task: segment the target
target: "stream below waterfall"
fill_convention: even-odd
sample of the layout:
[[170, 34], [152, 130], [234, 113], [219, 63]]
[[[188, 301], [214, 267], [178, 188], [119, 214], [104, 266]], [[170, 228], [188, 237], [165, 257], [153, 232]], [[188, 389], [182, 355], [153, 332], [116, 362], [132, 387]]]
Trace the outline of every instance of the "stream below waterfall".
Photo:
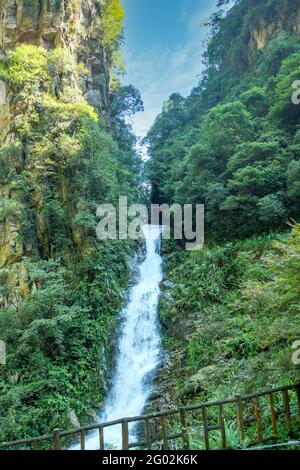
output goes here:
[[[127, 304], [122, 313], [123, 320], [116, 359], [116, 368], [104, 410], [99, 417], [98, 422], [108, 422], [127, 417], [140, 416], [152, 391], [154, 372], [160, 361], [161, 355], [161, 342], [157, 310], [160, 292], [160, 284], [162, 280], [162, 259], [160, 255], [160, 245], [161, 227], [147, 224], [143, 229], [145, 238], [146, 252], [145, 258], [138, 267], [137, 283], [132, 287]], [[112, 427], [104, 429], [104, 436], [105, 448], [121, 449], [121, 426], [117, 425]], [[99, 449], [99, 435], [97, 431], [86, 436], [86, 450], [94, 450]], [[136, 440], [136, 426], [130, 426], [129, 431], [131, 442]], [[70, 450], [78, 450], [80, 445], [74, 445]]]

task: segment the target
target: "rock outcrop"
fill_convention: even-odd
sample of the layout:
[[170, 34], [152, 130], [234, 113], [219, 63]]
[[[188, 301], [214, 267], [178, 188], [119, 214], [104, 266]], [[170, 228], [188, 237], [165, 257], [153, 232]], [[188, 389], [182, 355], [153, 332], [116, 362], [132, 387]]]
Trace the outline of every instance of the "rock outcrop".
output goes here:
[[[0, 58], [10, 50], [23, 43], [28, 43], [43, 46], [48, 50], [65, 45], [74, 56], [78, 63], [83, 63], [89, 72], [83, 86], [83, 91], [89, 102], [103, 114], [109, 123], [110, 116], [109, 95], [109, 68], [108, 59], [101, 40], [101, 10], [102, 0], [88, 0], [84, 2], [73, 0], [0, 0]], [[3, 84], [0, 97], [4, 93]], [[0, 127], [3, 125], [0, 118]]]

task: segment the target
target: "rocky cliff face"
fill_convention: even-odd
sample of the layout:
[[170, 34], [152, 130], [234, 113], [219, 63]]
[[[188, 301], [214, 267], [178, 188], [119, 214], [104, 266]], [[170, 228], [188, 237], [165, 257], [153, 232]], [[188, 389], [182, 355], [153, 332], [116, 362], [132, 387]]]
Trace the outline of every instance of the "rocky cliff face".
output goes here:
[[[6, 343], [7, 361], [0, 371], [0, 403], [1, 413], [0, 442], [51, 431], [54, 427], [67, 428], [78, 423], [76, 416], [84, 423], [91, 418], [91, 407], [105, 399], [108, 376], [112, 332], [116, 331], [117, 317], [123, 303], [122, 291], [128, 283], [127, 258], [133, 247], [123, 241], [102, 242], [96, 238], [96, 207], [103, 202], [116, 201], [119, 194], [130, 192], [135, 180], [128, 163], [128, 147], [123, 150], [110, 129], [114, 123], [110, 118], [110, 69], [114, 66], [113, 57], [120, 44], [123, 12], [120, 0], [0, 0], [0, 336], [0, 340]], [[22, 394], [25, 385], [27, 392]]]
[[[75, 90], [80, 88], [84, 98], [105, 120], [108, 128], [110, 124], [110, 115], [109, 92], [110, 83], [109, 58], [103, 45], [102, 12], [104, 0], [88, 0], [84, 2], [80, 0], [0, 0], [0, 62], [4, 63], [9, 53], [22, 44], [30, 44], [43, 47], [48, 53], [57, 48], [67, 50], [75, 64], [80, 64], [84, 72], [79, 77], [71, 76], [69, 85]], [[4, 179], [0, 184], [0, 197], [2, 201], [2, 216], [0, 210], [0, 270], [7, 270], [1, 283], [7, 287], [0, 292], [0, 307], [18, 306], [30, 291], [27, 273], [23, 260], [24, 257], [40, 256], [48, 259], [53, 255], [44, 210], [44, 190], [39, 184], [39, 178], [28, 156], [24, 138], [20, 139], [19, 128], [23, 125], [25, 109], [28, 105], [26, 95], [17, 99], [16, 94], [5, 81], [0, 80], [0, 148], [2, 144], [10, 146], [8, 159], [12, 170], [17, 175], [28, 170], [31, 174], [29, 206], [33, 209], [37, 242], [21, 239], [20, 231], [24, 222], [20, 221], [15, 212], [6, 208], [16, 204], [20, 191], [11, 184], [5, 184]], [[68, 193], [71, 183], [65, 175], [61, 174], [57, 188], [53, 189], [63, 205], [68, 199]], [[70, 235], [74, 245], [82, 245], [84, 230], [75, 227]], [[82, 208], [78, 200], [67, 215], [70, 220]], [[56, 85], [53, 77], [52, 89], [56, 92]]]
[[263, 50], [266, 46], [271, 38], [284, 32], [296, 37], [300, 37], [300, 5], [296, 2], [291, 2], [290, 1], [281, 1], [279, 6], [278, 15], [274, 19], [269, 17], [264, 16], [257, 18], [256, 25], [250, 28], [250, 39], [249, 43], [250, 47], [253, 47], [258, 50]]

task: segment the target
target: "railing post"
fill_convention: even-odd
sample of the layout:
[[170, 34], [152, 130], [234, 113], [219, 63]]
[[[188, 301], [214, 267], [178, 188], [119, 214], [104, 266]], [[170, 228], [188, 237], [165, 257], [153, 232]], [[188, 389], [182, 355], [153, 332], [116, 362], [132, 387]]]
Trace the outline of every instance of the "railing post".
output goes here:
[[254, 404], [255, 415], [256, 419], [257, 439], [258, 443], [261, 443], [262, 441], [262, 429], [261, 412], [258, 398], [254, 398], [253, 400]]
[[189, 446], [189, 441], [188, 422], [187, 415], [185, 410], [181, 410], [180, 413], [180, 418], [182, 430], [182, 434], [183, 450], [189, 450], [190, 444]]
[[300, 428], [300, 384], [297, 384], [296, 387], [297, 400], [298, 408], [298, 424]]
[[53, 430], [52, 446], [53, 450], [61, 450], [61, 444], [60, 429], [57, 428]]
[[147, 449], [145, 450], [151, 450], [152, 446], [151, 437], [151, 433], [149, 419], [145, 419], [144, 422], [145, 437], [146, 445]]
[[202, 417], [203, 421], [204, 435], [205, 449], [208, 450], [209, 450], [210, 447], [209, 440], [208, 422], [207, 417], [207, 409], [208, 408], [204, 407], [202, 409]]
[[104, 450], [104, 434], [103, 427], [99, 427], [99, 438], [100, 450]]
[[291, 419], [290, 406], [288, 390], [283, 390], [282, 395], [283, 399], [284, 411], [286, 424], [286, 428], [287, 432], [290, 432], [291, 430]]
[[169, 446], [167, 434], [167, 420], [166, 416], [161, 416], [160, 420], [162, 429], [163, 447], [164, 450], [168, 450], [169, 448]]
[[82, 431], [80, 433], [80, 447], [83, 452], [85, 449], [85, 433], [86, 432]]
[[269, 395], [270, 403], [271, 421], [272, 427], [272, 431], [273, 437], [277, 437], [277, 415], [274, 402], [274, 396], [272, 393]]
[[240, 441], [241, 445], [242, 444], [244, 440], [244, 425], [243, 408], [243, 404], [240, 395], [237, 395], [236, 398], [237, 419], [239, 429]]
[[124, 450], [128, 450], [129, 448], [129, 437], [128, 422], [127, 420], [123, 420], [122, 423], [122, 449]]
[[33, 445], [33, 449], [35, 450], [39, 450], [39, 445], [38, 440], [34, 440]]

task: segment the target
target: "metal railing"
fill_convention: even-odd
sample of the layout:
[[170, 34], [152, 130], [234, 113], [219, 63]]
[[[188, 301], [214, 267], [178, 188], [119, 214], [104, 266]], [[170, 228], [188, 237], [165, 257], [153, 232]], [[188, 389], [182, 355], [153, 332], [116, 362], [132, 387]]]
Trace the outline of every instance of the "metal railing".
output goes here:
[[[236, 447], [245, 448], [271, 441], [286, 440], [286, 436], [294, 433], [299, 436], [300, 424], [300, 383], [277, 388], [254, 394], [237, 396], [229, 399], [172, 409], [159, 413], [121, 419], [110, 422], [90, 425], [68, 431], [63, 431], [56, 429], [50, 434], [37, 437], [10, 442], [0, 443], [0, 449], [46, 449], [61, 450], [67, 448], [75, 438], [79, 440], [78, 449], [85, 450], [88, 436], [91, 432], [98, 434], [99, 450], [107, 449], [110, 443], [105, 441], [105, 431], [114, 426], [119, 426], [121, 446], [123, 450], [136, 449], [156, 450], [161, 449], [203, 450], [218, 449], [226, 449]], [[130, 442], [130, 433], [139, 437], [137, 442]], [[131, 432], [134, 426], [135, 432]]]

